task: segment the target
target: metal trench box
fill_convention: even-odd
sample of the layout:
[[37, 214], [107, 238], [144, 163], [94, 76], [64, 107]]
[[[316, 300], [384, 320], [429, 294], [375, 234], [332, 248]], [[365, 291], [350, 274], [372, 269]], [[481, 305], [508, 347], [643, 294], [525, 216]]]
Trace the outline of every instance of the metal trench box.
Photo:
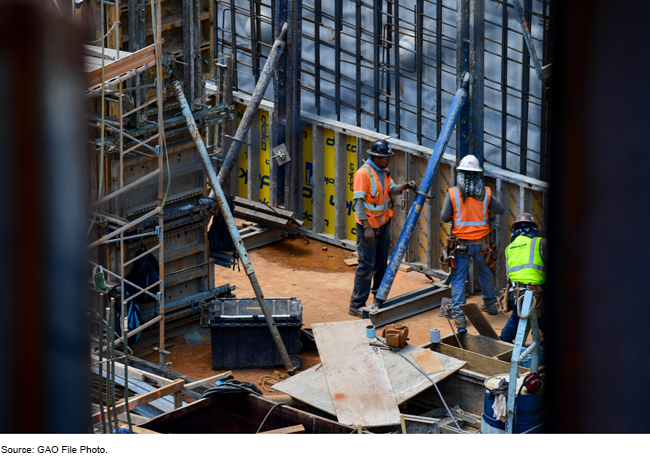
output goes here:
[[382, 326], [429, 310], [440, 306], [443, 297], [451, 297], [451, 287], [441, 283], [433, 283], [431, 285], [397, 296], [386, 301], [381, 309], [378, 309], [373, 305], [362, 308], [361, 310], [367, 312], [372, 323], [376, 326]]

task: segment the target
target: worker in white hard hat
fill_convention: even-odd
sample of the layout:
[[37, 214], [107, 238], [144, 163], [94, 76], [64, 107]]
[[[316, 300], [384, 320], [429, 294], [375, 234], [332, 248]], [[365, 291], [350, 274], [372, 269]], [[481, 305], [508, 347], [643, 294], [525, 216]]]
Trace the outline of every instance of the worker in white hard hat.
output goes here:
[[478, 272], [484, 304], [480, 309], [493, 316], [498, 313], [496, 305], [497, 300], [494, 287], [494, 275], [492, 271], [495, 265], [496, 255], [496, 246], [492, 239], [488, 214], [490, 210], [499, 215], [505, 211], [502, 203], [492, 195], [491, 189], [484, 184], [483, 171], [477, 158], [471, 154], [462, 158], [457, 168], [457, 185], [447, 191], [441, 214], [441, 221], [452, 223], [451, 234], [447, 240], [447, 245], [441, 258], [441, 268], [450, 270], [450, 280], [452, 291], [452, 315], [459, 333], [466, 333], [466, 318], [460, 306], [465, 304], [465, 284], [468, 272], [470, 259], [474, 259], [474, 266]]

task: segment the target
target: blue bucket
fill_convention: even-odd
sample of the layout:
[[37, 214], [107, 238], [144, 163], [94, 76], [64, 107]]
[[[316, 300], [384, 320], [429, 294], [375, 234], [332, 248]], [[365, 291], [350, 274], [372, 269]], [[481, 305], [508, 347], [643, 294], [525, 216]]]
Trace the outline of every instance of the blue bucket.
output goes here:
[[[521, 433], [541, 424], [543, 419], [542, 408], [542, 398], [540, 394], [535, 393], [531, 393], [524, 387], [518, 399], [517, 406], [517, 425], [514, 432]], [[509, 374], [499, 374], [486, 379], [484, 386], [484, 419], [488, 425], [501, 430], [505, 430], [505, 424], [495, 419], [492, 407], [494, 400], [489, 400], [489, 394], [491, 390], [497, 388], [502, 378], [509, 382]], [[519, 391], [519, 386], [521, 386], [521, 380], [519, 380], [519, 385], [516, 390]], [[537, 430], [532, 432], [539, 432]]]

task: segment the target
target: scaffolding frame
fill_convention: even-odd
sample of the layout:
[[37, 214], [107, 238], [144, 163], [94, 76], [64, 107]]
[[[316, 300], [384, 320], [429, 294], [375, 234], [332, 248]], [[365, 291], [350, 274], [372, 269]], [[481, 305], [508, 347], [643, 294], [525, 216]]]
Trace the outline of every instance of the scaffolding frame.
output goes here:
[[[123, 337], [114, 343], [124, 342], [143, 329], [159, 323], [159, 348], [160, 364], [164, 366], [165, 324], [164, 272], [163, 199], [163, 171], [164, 129], [163, 114], [160, 109], [163, 98], [163, 70], [160, 0], [154, 0], [155, 16], [152, 21], [155, 32], [153, 60], [145, 57], [151, 55], [149, 48], [144, 48], [127, 56], [134, 65], [119, 74], [87, 90], [86, 98], [101, 96], [102, 89], [117, 98], [117, 122], [108, 122], [105, 129], [116, 134], [117, 140], [115, 154], [119, 158], [118, 189], [92, 203], [91, 209], [100, 207], [129, 191], [132, 191], [146, 182], [157, 179], [157, 205], [154, 209], [127, 223], [89, 244], [89, 249], [106, 244], [117, 243], [119, 247], [118, 274], [103, 268], [107, 274], [119, 282], [121, 295], [120, 316], [125, 319], [129, 302], [143, 294], [155, 299], [157, 303], [158, 315], [140, 327], [127, 333], [127, 322], [123, 322]], [[139, 259], [156, 251], [158, 252], [158, 281], [146, 287], [140, 287], [126, 280], [126, 269]], [[157, 169], [126, 185], [125, 181], [124, 160], [127, 155], [144, 155], [157, 158]], [[155, 127], [142, 133], [128, 134], [125, 119], [134, 116], [138, 117], [151, 108], [157, 115], [157, 122], [153, 122]], [[151, 237], [155, 235], [157, 239], [153, 246], [142, 254], [126, 261], [126, 249], [125, 242], [133, 238]], [[153, 97], [147, 99], [147, 90], [139, 85], [140, 75], [154, 66], [156, 67], [156, 77]], [[153, 218], [158, 219], [155, 232], [140, 233], [134, 236], [125, 236], [125, 233]], [[125, 110], [124, 106], [125, 94], [128, 90], [134, 92], [135, 107]], [[119, 34], [120, 7], [118, 1], [115, 13], [115, 34]], [[125, 284], [138, 291], [129, 297], [125, 297]], [[108, 162], [109, 154], [105, 154], [100, 162]], [[136, 149], [148, 150], [151, 154], [144, 154]], [[124, 88], [131, 83], [136, 83], [130, 88]], [[152, 109], [157, 103], [158, 109]], [[95, 266], [99, 265], [90, 261]]]

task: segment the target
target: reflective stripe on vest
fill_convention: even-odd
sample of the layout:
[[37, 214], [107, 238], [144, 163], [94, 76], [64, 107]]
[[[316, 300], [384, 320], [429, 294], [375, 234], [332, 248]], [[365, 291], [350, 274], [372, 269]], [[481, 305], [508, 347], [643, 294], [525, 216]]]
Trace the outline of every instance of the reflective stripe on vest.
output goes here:
[[524, 236], [518, 236], [508, 247], [505, 252], [507, 266], [507, 275], [510, 281], [536, 285], [541, 285], [545, 282], [546, 278], [544, 263], [541, 257], [540, 251], [542, 240], [540, 237], [532, 238]]
[[484, 226], [488, 224], [488, 214], [487, 210], [491, 194], [489, 189], [487, 187], [483, 201], [483, 221], [463, 221], [462, 216], [462, 210], [460, 198], [460, 192], [458, 187], [454, 187], [453, 192], [455, 207], [455, 214], [453, 222], [454, 226], [460, 227], [477, 226]]
[[[380, 191], [380, 187], [381, 183], [374, 169], [366, 164], [361, 167], [367, 170], [369, 174], [370, 180], [370, 193], [373, 198], [377, 196]], [[364, 203], [365, 209], [377, 212], [382, 212], [389, 208], [389, 203], [386, 199], [386, 188], [383, 189], [385, 190], [381, 190], [384, 203], [379, 205], [372, 204], [367, 202], [367, 197]], [[384, 180], [388, 180], [387, 176]]]

